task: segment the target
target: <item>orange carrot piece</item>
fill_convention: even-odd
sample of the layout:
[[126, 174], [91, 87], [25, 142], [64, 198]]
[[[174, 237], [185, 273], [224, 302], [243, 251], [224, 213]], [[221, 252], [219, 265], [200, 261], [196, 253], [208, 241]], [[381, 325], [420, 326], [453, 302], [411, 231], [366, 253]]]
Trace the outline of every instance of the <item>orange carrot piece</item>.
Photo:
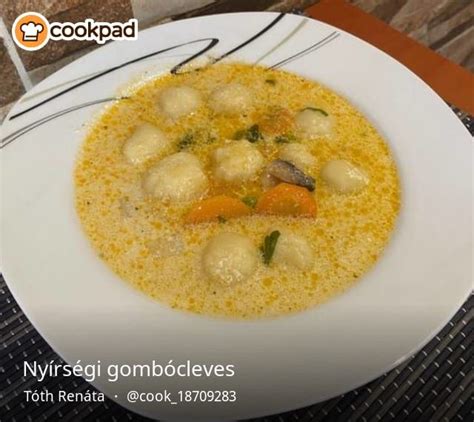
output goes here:
[[192, 224], [212, 221], [217, 220], [220, 218], [226, 219], [239, 217], [248, 215], [252, 212], [251, 208], [244, 204], [241, 200], [224, 195], [217, 196], [202, 200], [193, 207], [185, 217], [184, 221], [188, 224]]
[[291, 216], [316, 217], [317, 207], [316, 202], [313, 196], [306, 188], [286, 183], [280, 183], [275, 187], [264, 193], [261, 197], [256, 206], [257, 213], [270, 215]]

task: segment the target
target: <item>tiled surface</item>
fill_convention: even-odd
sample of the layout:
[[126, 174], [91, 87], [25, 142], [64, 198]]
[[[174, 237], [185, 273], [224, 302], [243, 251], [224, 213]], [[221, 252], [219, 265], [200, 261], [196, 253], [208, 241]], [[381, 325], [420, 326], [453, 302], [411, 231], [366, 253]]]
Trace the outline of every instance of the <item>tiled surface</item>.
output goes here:
[[[26, 0], [16, 1], [8, 0], [5, 2], [11, 6], [3, 12], [5, 24], [7, 28], [11, 28], [14, 19], [20, 14], [26, 11], [33, 10], [44, 14], [50, 21], [67, 22], [74, 22], [81, 21], [88, 17], [98, 21], [108, 21], [112, 22], [117, 21], [124, 22], [133, 17], [132, 9], [129, 0], [68, 0], [64, 1], [30, 0]], [[19, 51], [24, 63], [26, 69], [31, 70], [44, 65], [54, 63], [70, 54], [91, 44], [93, 42], [83, 41], [57, 41], [49, 42], [44, 48], [33, 52]], [[39, 3], [42, 7], [37, 7], [35, 3]]]
[[227, 0], [218, 0], [205, 7], [199, 9], [193, 10], [178, 16], [175, 18], [183, 18], [193, 16], [198, 16], [210, 14], [214, 14], [234, 12], [257, 11], [264, 10], [289, 12], [293, 9], [303, 10], [313, 4], [319, 2], [316, 0], [241, 0], [237, 1]]
[[474, 71], [474, 35], [473, 31], [474, 21], [474, 1], [470, 0], [348, 0], [365, 11], [378, 17], [395, 28], [438, 52], [449, 59]]
[[148, 25], [152, 22], [167, 18], [167, 17], [183, 13], [192, 9], [196, 9], [210, 4], [214, 2], [214, 0], [164, 0], [160, 1], [138, 0], [131, 0], [131, 3], [134, 16], [144, 25]]
[[[161, 14], [152, 19], [139, 23], [140, 29], [164, 22], [198, 16], [214, 14], [237, 12], [256, 11], [271, 11], [290, 12], [293, 10], [303, 10], [313, 4], [320, 0], [227, 0], [217, 0], [209, 1], [195, 0], [185, 1], [186, 8], [182, 8], [181, 12], [174, 14], [167, 13], [165, 18]], [[139, 0], [142, 2], [149, 2], [149, 0]], [[197, 7], [189, 7], [194, 4]], [[179, 5], [181, 1], [175, 2]]]
[[9, 56], [9, 55], [2, 39], [0, 39], [0, 107], [5, 104], [7, 104], [15, 100], [24, 93], [24, 89], [15, 67]]

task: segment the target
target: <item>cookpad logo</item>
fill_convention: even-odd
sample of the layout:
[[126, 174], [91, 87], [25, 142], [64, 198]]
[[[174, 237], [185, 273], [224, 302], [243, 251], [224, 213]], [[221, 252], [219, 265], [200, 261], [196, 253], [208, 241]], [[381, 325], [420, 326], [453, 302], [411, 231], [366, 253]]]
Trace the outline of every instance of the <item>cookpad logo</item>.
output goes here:
[[32, 51], [40, 49], [48, 42], [49, 36], [49, 23], [45, 17], [38, 13], [32, 12], [28, 12], [17, 17], [12, 26], [12, 36], [16, 44], [21, 48], [25, 50]]
[[83, 21], [74, 23], [70, 22], [49, 22], [43, 15], [33, 12], [26, 12], [17, 17], [12, 26], [12, 36], [15, 43], [21, 48], [28, 51], [33, 51], [38, 50], [45, 46], [49, 40], [81, 40], [93, 41], [102, 44], [110, 40], [136, 40], [138, 31], [138, 23], [136, 19], [131, 19], [127, 22], [123, 23], [119, 22], [98, 22], [88, 18]]

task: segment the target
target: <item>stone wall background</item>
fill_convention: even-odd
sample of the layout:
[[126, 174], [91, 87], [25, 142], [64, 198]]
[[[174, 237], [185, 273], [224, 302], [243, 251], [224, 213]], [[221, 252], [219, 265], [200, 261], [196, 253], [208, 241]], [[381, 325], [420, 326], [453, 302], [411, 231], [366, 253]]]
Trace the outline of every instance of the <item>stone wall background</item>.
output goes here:
[[[303, 10], [319, 0], [0, 0], [0, 89], [0, 122], [19, 97], [29, 88], [60, 68], [98, 46], [93, 42], [51, 42], [41, 50], [34, 52], [28, 52], [16, 49], [18, 56], [17, 65], [6, 47], [8, 34], [15, 18], [20, 14], [27, 11], [35, 11], [41, 13], [51, 21], [80, 21], [88, 17], [104, 21], [126, 21], [133, 17], [137, 17], [141, 29], [172, 20], [195, 16], [236, 11], [267, 10], [282, 11]], [[395, 28], [464, 67], [474, 72], [474, 0], [346, 0], [369, 13], [375, 15]]]
[[434, 50], [440, 54], [474, 72], [474, 0], [350, 0], [351, 3], [376, 16], [395, 28]]

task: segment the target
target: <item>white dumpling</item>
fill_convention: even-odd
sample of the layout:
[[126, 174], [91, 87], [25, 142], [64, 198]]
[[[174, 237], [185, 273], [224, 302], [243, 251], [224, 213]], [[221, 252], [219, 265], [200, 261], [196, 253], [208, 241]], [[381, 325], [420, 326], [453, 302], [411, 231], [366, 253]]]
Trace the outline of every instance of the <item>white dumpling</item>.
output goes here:
[[309, 108], [305, 108], [296, 115], [295, 122], [298, 130], [304, 135], [310, 138], [314, 138], [324, 136], [330, 136], [332, 131], [333, 119], [329, 116], [324, 115], [322, 112]]
[[311, 154], [306, 146], [302, 144], [296, 143], [291, 143], [282, 147], [279, 154], [279, 158], [283, 160], [288, 161], [303, 171], [311, 168], [316, 165], [316, 161], [315, 157]]
[[259, 254], [257, 249], [250, 239], [240, 234], [224, 232], [219, 234], [210, 240], [203, 252], [202, 261], [203, 268], [205, 272], [212, 280], [226, 285], [230, 285], [241, 282], [249, 278], [256, 270], [259, 259]]
[[142, 163], [154, 156], [161, 154], [170, 147], [170, 142], [162, 131], [156, 127], [148, 123], [144, 123], [137, 126], [132, 135], [124, 144], [123, 152], [128, 161], [133, 164], [137, 165]]
[[195, 111], [201, 105], [201, 98], [200, 94], [197, 90], [187, 86], [181, 86], [177, 87], [170, 87], [163, 90], [159, 97], [158, 103], [161, 110], [172, 119], [176, 119], [182, 116], [187, 115]]
[[231, 83], [215, 89], [210, 95], [209, 102], [211, 109], [217, 113], [228, 114], [237, 114], [248, 108], [252, 105], [253, 99], [251, 91], [246, 87], [237, 83]]
[[192, 154], [184, 152], [180, 152], [169, 156], [160, 161], [157, 165], [151, 168], [145, 177], [144, 184], [145, 191], [152, 196], [163, 200], [167, 200], [175, 202], [184, 201], [188, 201], [200, 197], [205, 191], [208, 185], [208, 181], [206, 176], [198, 159]]
[[321, 175], [324, 181], [331, 187], [337, 191], [343, 193], [352, 193], [357, 192], [364, 188], [368, 184], [369, 179], [366, 173], [361, 169], [346, 160], [332, 160], [325, 164], [321, 172]]
[[314, 254], [310, 243], [303, 237], [286, 230], [280, 231], [280, 235], [277, 241], [272, 260], [276, 263], [294, 267], [300, 270], [308, 270], [313, 266], [314, 260]]
[[234, 141], [228, 145], [216, 149], [213, 154], [214, 172], [215, 177], [220, 180], [226, 182], [246, 181], [255, 177], [264, 164], [264, 158], [257, 148], [249, 142], [245, 140]]

